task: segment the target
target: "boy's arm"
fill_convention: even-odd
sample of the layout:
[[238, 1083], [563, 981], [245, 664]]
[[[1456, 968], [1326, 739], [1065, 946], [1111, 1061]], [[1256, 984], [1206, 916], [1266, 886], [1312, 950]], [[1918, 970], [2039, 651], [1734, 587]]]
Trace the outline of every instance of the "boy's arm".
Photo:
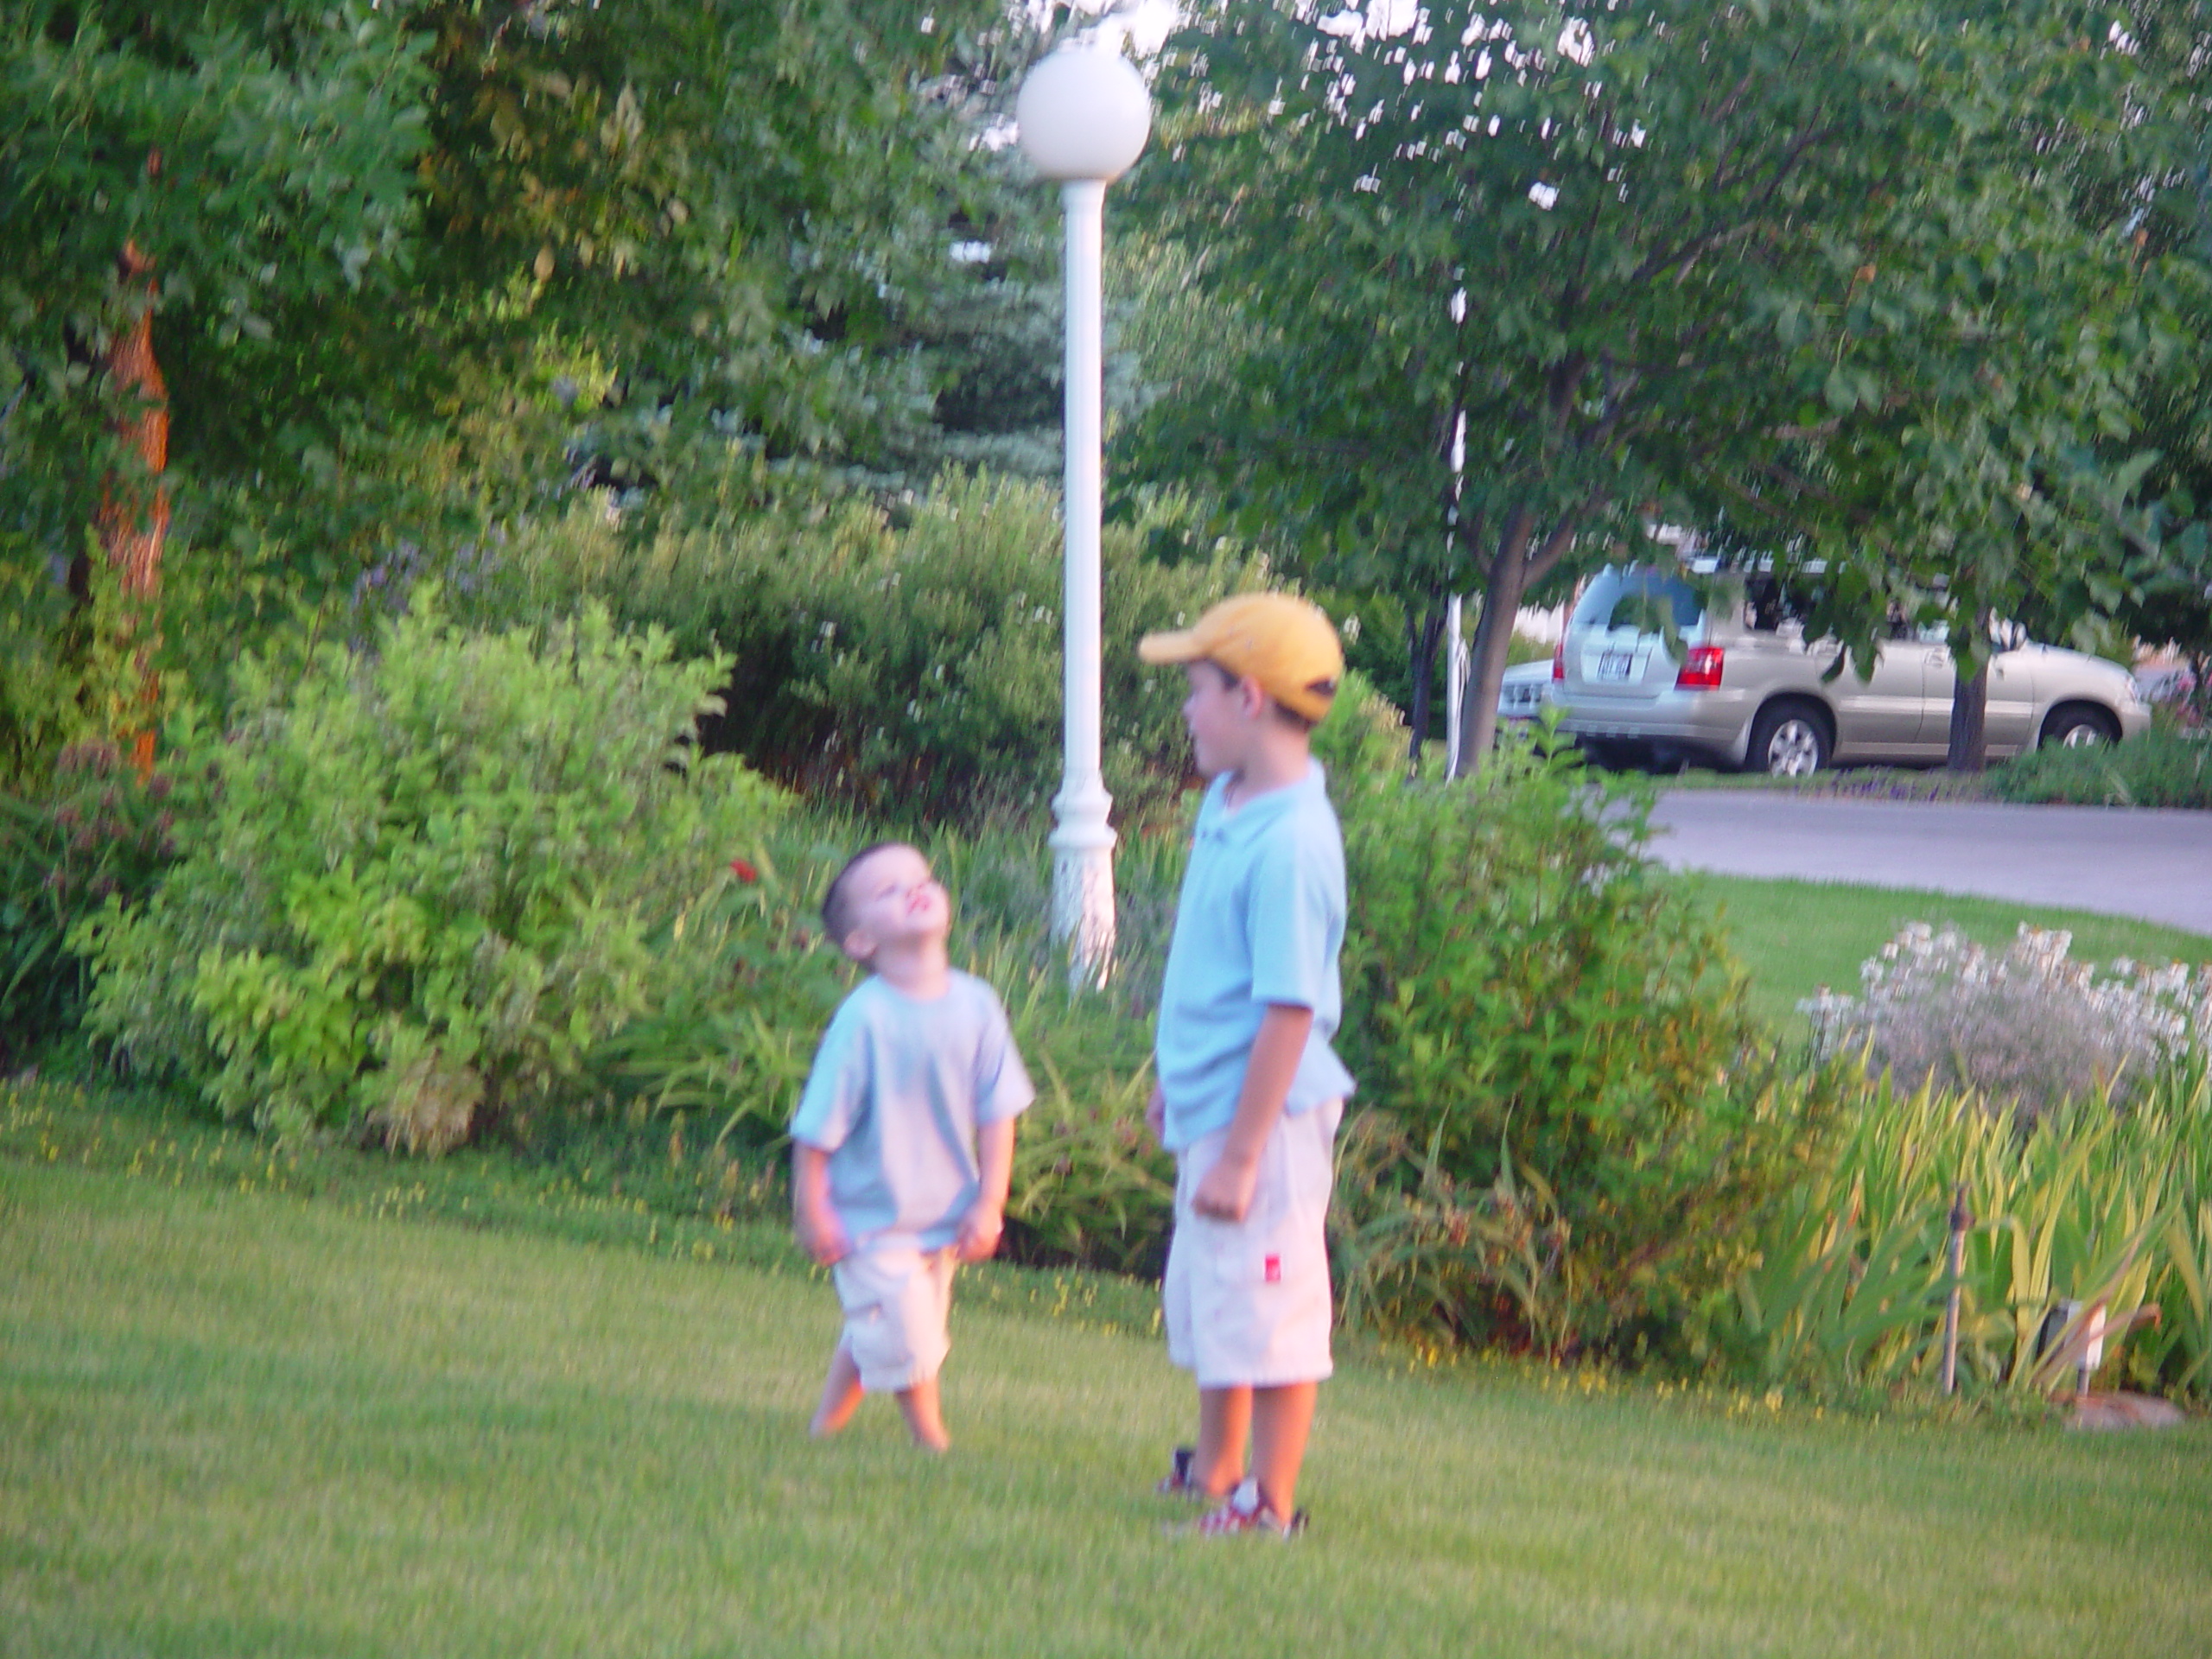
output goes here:
[[828, 1177], [829, 1152], [800, 1141], [794, 1141], [791, 1183], [795, 1231], [801, 1246], [817, 1264], [830, 1266], [850, 1253], [850, 1242], [830, 1200]]
[[955, 1248], [960, 1262], [982, 1262], [995, 1253], [1002, 1230], [1004, 1209], [1009, 1192], [1016, 1120], [1011, 1117], [982, 1125], [978, 1133], [979, 1194], [960, 1224]]
[[1253, 1044], [1236, 1108], [1220, 1158], [1200, 1179], [1191, 1201], [1197, 1214], [1241, 1224], [1249, 1211], [1255, 1186], [1260, 1154], [1281, 1116], [1313, 1023], [1313, 1009], [1286, 1002], [1268, 1004]]

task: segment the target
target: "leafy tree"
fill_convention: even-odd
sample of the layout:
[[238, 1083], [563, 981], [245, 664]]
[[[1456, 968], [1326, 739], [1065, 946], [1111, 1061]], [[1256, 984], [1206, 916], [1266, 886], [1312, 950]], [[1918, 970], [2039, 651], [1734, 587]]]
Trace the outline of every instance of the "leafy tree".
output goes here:
[[[215, 638], [229, 609], [328, 592], [403, 541], [456, 539], [533, 508], [569, 482], [673, 484], [698, 471], [738, 478], [738, 499], [777, 487], [777, 467], [878, 480], [931, 472], [945, 452], [1020, 450], [1052, 387], [1021, 386], [996, 338], [1039, 328], [1026, 278], [1046, 204], [975, 137], [1034, 35], [991, 0], [952, 0], [925, 12], [892, 0], [647, 0], [607, 8], [577, 0], [120, 1], [98, 11], [43, 0], [0, 20], [0, 215], [10, 255], [0, 274], [0, 548], [10, 590], [83, 632], [83, 527], [135, 487], [143, 521], [175, 506], [177, 532], [222, 563], [228, 582], [185, 575]], [[994, 249], [988, 262], [950, 259], [956, 238]], [[73, 608], [46, 575], [75, 563]]]
[[2119, 619], [2137, 638], [2179, 647], [2190, 658], [2199, 703], [2212, 696], [2212, 6], [2202, 0], [2139, 0], [2128, 8], [2126, 29], [2144, 92], [2135, 101], [2143, 116], [2130, 153], [2100, 171], [2108, 193], [2129, 204], [2136, 241], [2146, 258], [2158, 262], [2172, 287], [2180, 346], [2148, 379], [2139, 402], [2142, 446], [2157, 456], [2144, 492], [2155, 504], [2146, 531], [2133, 546]]
[[646, 434], [671, 416], [698, 429], [747, 434], [771, 454], [864, 459], [893, 451], [930, 423], [938, 382], [925, 347], [938, 295], [964, 295], [982, 279], [947, 257], [958, 228], [985, 232], [1008, 204], [973, 143], [975, 108], [1014, 45], [995, 5], [969, 0], [921, 10], [893, 0], [694, 3], [655, 0], [610, 9], [575, 3], [524, 9], [441, 0], [420, 13], [435, 35], [436, 94], [425, 216], [442, 278], [476, 295], [499, 296], [534, 338], [554, 333], [587, 346], [632, 420], [604, 422], [603, 440], [641, 467], [670, 442]]
[[[2192, 114], [2186, 81], [2203, 71], [2204, 7], [2150, 0], [2130, 23], [2071, 7], [2005, 14], [2007, 64], [2033, 66], [2032, 79], [2003, 79], [1955, 97], [1969, 186], [1918, 192], [1872, 225], [1859, 302], [1833, 335], [1832, 424], [1798, 453], [1816, 486], [1805, 493], [1813, 539], [1834, 568], [1825, 623], [1852, 639], [1887, 609], [1949, 620], [1955, 673], [1948, 764], [1963, 771], [1984, 765], [1987, 659], [1994, 620], [2013, 618], [2047, 639], [2119, 615], [2190, 562], [2196, 538], [2173, 531], [2171, 509], [2139, 510], [2144, 497], [2171, 493], [2154, 477], [2161, 457], [2187, 450], [2172, 396], [2200, 362], [2186, 315], [2200, 281], [2152, 222], [2170, 217], [2181, 165], [2202, 143], [2202, 92]], [[2195, 71], [2177, 74], [2173, 38], [2147, 41], [2130, 29], [2193, 13]]]
[[1245, 347], [1176, 376], [1150, 429], [1154, 453], [1206, 467], [1233, 513], [1302, 546], [1331, 581], [1389, 584], [1424, 620], [1411, 643], [1418, 666], [1451, 591], [1478, 582], [1485, 596], [1470, 694], [1473, 752], [1486, 753], [1512, 620], [1523, 596], [1580, 553], [1637, 543], [1652, 516], [1683, 512], [1786, 556], [1819, 552], [1836, 572], [1816, 622], [1868, 662], [1891, 601], [1949, 579], [1953, 602], [1984, 609], [2028, 584], [2058, 529], [2067, 557], [2115, 540], [2112, 482], [2081, 458], [2101, 431], [2124, 423], [2127, 361], [2117, 264], [2024, 161], [2023, 112], [2046, 105], [2074, 118], [2101, 88], [2096, 54], [2074, 49], [2088, 9], [2054, 3], [1960, 8], [1896, 0], [1722, 7], [1673, 0], [1586, 14], [1566, 3], [1430, 4], [1395, 35], [1287, 0], [1206, 8], [1170, 52], [1164, 152], [1143, 179], [1161, 231], [1191, 250], [1198, 287], [1236, 315]]
[[1869, 238], [1862, 293], [1824, 344], [1833, 364], [1802, 464], [1771, 522], [1798, 531], [1830, 566], [1808, 628], [1840, 633], [1859, 660], [1869, 660], [1874, 629], [1898, 613], [1948, 620], [1955, 677], [1948, 765], [1974, 772], [1984, 765], [1987, 665], [1998, 620], [2033, 619], [2055, 633], [2089, 613], [2109, 614], [2120, 599], [2129, 493], [2147, 462], [2130, 448], [2133, 394], [2145, 354], [2158, 348], [2136, 279], [2117, 237], [2100, 238], [2069, 217], [2055, 182], [1996, 168], [1978, 193], [1911, 204]]
[[[2148, 644], [2174, 646], [2189, 658], [2196, 704], [2212, 708], [2212, 371], [2200, 359], [2193, 374], [2177, 374], [2146, 400], [2145, 439], [2160, 457], [2148, 484], [2156, 499], [2152, 534], [2136, 543], [2126, 570], [2126, 593], [2115, 614], [2133, 636]], [[2212, 339], [2212, 304], [2197, 310], [2202, 329], [2196, 340]]]
[[156, 592], [170, 508], [168, 467], [171, 389], [156, 352], [158, 318], [201, 334], [217, 352], [251, 352], [276, 310], [324, 305], [403, 253], [410, 218], [410, 169], [423, 143], [422, 50], [393, 13], [359, 3], [207, 7], [153, 0], [98, 11], [44, 3], [13, 9], [0, 23], [0, 212], [9, 252], [0, 284], [0, 537], [16, 555], [10, 584], [26, 601], [24, 564], [52, 560], [80, 610], [94, 588], [81, 527], [94, 520], [130, 609], [144, 612]]
[[99, 11], [39, 4], [12, 10], [0, 27], [0, 213], [10, 251], [0, 283], [14, 407], [6, 432], [10, 527], [51, 531], [57, 521], [85, 522], [84, 501], [118, 458], [102, 437], [141, 412], [137, 384], [116, 366], [152, 318], [240, 352], [270, 337], [272, 314], [328, 302], [404, 256], [412, 217], [411, 169], [424, 143], [424, 41], [410, 37], [396, 11], [360, 3], [208, 6], [149, 0]]

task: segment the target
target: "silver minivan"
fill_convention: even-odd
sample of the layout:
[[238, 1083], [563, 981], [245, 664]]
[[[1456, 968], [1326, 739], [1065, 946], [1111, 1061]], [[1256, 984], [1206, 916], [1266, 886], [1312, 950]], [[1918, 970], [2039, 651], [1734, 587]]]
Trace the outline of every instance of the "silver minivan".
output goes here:
[[[1941, 630], [1898, 629], [1881, 644], [1870, 676], [1853, 664], [1826, 678], [1841, 648], [1832, 639], [1808, 646], [1779, 582], [1764, 575], [1695, 576], [1657, 567], [1609, 567], [1589, 582], [1573, 611], [1553, 663], [1553, 700], [1562, 707], [1562, 727], [1603, 758], [1701, 760], [1787, 776], [1805, 775], [1837, 762], [1935, 764], [1947, 757], [1955, 669]], [[2066, 649], [2026, 644], [1999, 652], [1991, 661], [1986, 727], [1989, 757], [1999, 760], [2039, 744], [2114, 742], [2146, 730], [2151, 715], [2131, 673], [2122, 666]]]

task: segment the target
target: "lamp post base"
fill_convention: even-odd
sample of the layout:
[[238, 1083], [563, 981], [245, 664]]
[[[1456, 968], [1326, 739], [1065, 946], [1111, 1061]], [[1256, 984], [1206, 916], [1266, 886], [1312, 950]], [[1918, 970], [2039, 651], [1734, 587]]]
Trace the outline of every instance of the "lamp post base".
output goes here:
[[1109, 797], [1096, 784], [1090, 791], [1065, 791], [1053, 803], [1058, 826], [1047, 840], [1054, 854], [1052, 937], [1068, 949], [1071, 988], [1102, 988], [1110, 974], [1116, 931], [1112, 851], [1117, 838], [1106, 822]]

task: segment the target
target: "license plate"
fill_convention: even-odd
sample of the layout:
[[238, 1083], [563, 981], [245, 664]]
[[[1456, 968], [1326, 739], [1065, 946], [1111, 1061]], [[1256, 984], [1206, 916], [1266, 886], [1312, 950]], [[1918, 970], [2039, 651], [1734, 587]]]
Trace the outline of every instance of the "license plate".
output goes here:
[[1634, 661], [1634, 652], [1624, 650], [1607, 650], [1599, 654], [1597, 669], [1597, 678], [1602, 681], [1624, 682], [1630, 678]]

